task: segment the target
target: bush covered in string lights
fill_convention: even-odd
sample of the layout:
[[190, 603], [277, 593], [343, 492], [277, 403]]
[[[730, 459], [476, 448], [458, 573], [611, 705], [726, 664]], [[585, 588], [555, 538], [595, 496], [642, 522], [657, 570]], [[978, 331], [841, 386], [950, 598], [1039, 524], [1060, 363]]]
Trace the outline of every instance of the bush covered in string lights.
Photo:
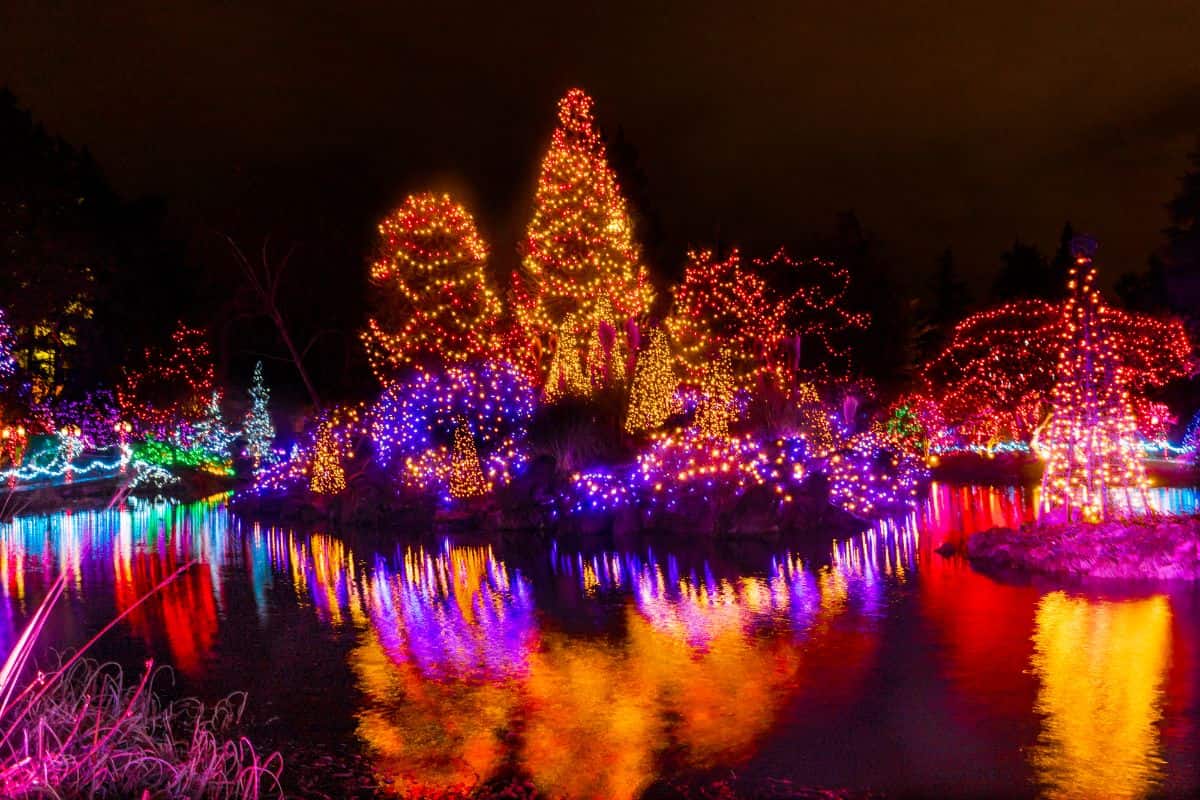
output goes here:
[[507, 441], [522, 439], [535, 410], [537, 393], [523, 372], [507, 362], [489, 361], [478, 364], [451, 367], [440, 371], [420, 371], [387, 386], [370, 410], [367, 423], [376, 458], [381, 466], [386, 467], [406, 457], [419, 455], [430, 449], [453, 444], [456, 428], [464, 421], [485, 456]]
[[830, 500], [856, 516], [869, 517], [889, 514], [914, 508], [923, 483], [928, 480], [928, 472], [921, 458], [900, 448], [881, 431], [873, 430], [856, 434], [847, 441], [846, 445], [827, 460]]

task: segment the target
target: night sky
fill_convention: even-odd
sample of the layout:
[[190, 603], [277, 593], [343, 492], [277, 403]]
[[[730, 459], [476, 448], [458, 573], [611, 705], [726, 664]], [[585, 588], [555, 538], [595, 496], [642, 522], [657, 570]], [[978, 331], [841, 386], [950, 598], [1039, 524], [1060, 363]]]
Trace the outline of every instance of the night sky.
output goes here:
[[[580, 84], [595, 96], [601, 124], [636, 146], [650, 202], [676, 261], [687, 244], [721, 239], [759, 250], [832, 229], [836, 212], [853, 208], [910, 275], [928, 273], [940, 250], [951, 245], [961, 266], [981, 286], [1016, 235], [1052, 252], [1064, 220], [1101, 238], [1105, 277], [1142, 268], [1166, 223], [1164, 209], [1200, 130], [1199, 3], [1060, 2], [1051, 12], [1015, 4], [865, 2], [780, 5], [720, 3], [491, 4], [478, 11], [459, 3], [207, 2], [78, 3], [8, 0], [0, 5], [0, 78], [51, 131], [90, 149], [121, 192], [162, 194], [183, 225], [262, 232], [291, 225], [291, 235], [319, 237], [329, 224], [367, 232], [393, 201], [425, 186], [453, 188], [471, 205], [497, 251], [510, 248], [528, 215], [536, 168], [554, 123], [554, 102], [565, 89]], [[362, 268], [362, 252], [345, 252], [346, 268]]]

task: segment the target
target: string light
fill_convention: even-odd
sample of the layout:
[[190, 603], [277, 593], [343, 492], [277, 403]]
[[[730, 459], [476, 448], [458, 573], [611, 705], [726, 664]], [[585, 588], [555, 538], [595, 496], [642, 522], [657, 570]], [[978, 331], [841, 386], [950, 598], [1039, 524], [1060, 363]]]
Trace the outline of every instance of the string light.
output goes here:
[[806, 353], [815, 351], [817, 355], [806, 360], [817, 365], [815, 373], [825, 378], [844, 377], [850, 373], [853, 365], [850, 341], [852, 334], [868, 329], [871, 316], [864, 312], [849, 312], [846, 307], [851, 278], [849, 270], [822, 258], [796, 260], [788, 255], [785, 248], [780, 248], [771, 258], [754, 261], [760, 273], [785, 289], [787, 296], [784, 322], [788, 330], [796, 336], [792, 367], [797, 370], [801, 369], [801, 345]]
[[[772, 358], [785, 338], [784, 318], [787, 311], [787, 303], [773, 294], [765, 282], [751, 271], [743, 269], [737, 250], [721, 261], [710, 250], [690, 251], [682, 282], [675, 288], [672, 309], [665, 322], [684, 377], [696, 384], [703, 380], [708, 364], [725, 349], [731, 356], [730, 368], [738, 388], [754, 388], [762, 376], [773, 370]], [[782, 380], [781, 367], [774, 375]]]
[[382, 382], [407, 365], [434, 363], [459, 364], [471, 359], [495, 354], [501, 341], [499, 326], [503, 308], [487, 274], [487, 249], [470, 214], [449, 196], [427, 193], [408, 196], [402, 206], [380, 224], [378, 255], [371, 268], [373, 314], [362, 337], [372, 369]]
[[[972, 315], [957, 325], [946, 348], [923, 371], [923, 379], [931, 387], [950, 427], [954, 428], [965, 445], [988, 445], [1004, 440], [1029, 440], [1035, 428], [1045, 419], [1067, 318], [1065, 306], [1034, 300], [1024, 300]], [[1132, 398], [1144, 396], [1146, 392], [1189, 374], [1192, 362], [1192, 346], [1182, 323], [1176, 320], [1163, 320], [1102, 305], [1096, 310], [1110, 336], [1112, 348], [1122, 365], [1123, 378]]]
[[322, 422], [318, 427], [314, 444], [309, 477], [309, 488], [312, 493], [319, 495], [335, 495], [346, 489], [345, 471], [342, 464], [345, 446], [331, 418]]
[[729, 425], [734, 416], [733, 404], [735, 388], [731, 367], [731, 359], [728, 351], [722, 351], [715, 360], [708, 362], [702, 385], [702, 400], [695, 417], [695, 426], [710, 437], [726, 437], [729, 432]]
[[830, 421], [829, 412], [821, 401], [815, 387], [810, 383], [802, 383], [797, 385], [793, 395], [797, 408], [798, 419], [801, 431], [810, 444], [814, 455], [823, 458], [833, 451], [835, 446], [833, 430]]
[[160, 439], [176, 434], [182, 424], [203, 415], [214, 388], [214, 372], [211, 351], [203, 331], [180, 324], [173, 333], [171, 349], [165, 353], [153, 348], [145, 348], [141, 367], [123, 369], [123, 379], [117, 390], [117, 400], [123, 418], [131, 420], [139, 433], [156, 435]]

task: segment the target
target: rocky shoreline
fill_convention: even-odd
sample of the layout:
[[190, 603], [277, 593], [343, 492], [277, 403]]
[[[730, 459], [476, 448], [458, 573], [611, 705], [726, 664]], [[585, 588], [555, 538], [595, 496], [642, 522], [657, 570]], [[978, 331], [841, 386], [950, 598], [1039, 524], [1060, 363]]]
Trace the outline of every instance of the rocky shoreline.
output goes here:
[[1200, 516], [1154, 517], [1141, 520], [1087, 524], [1079, 523], [1042, 526], [1026, 525], [1020, 529], [994, 528], [971, 536], [965, 543], [965, 555], [975, 566], [992, 570], [1016, 570], [1043, 575], [1111, 580], [1200, 580]]

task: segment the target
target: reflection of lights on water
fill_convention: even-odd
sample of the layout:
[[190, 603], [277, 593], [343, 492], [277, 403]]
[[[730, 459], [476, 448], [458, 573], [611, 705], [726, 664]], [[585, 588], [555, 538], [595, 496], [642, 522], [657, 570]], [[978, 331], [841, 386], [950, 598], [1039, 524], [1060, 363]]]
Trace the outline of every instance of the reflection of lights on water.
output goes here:
[[527, 580], [496, 559], [490, 547], [452, 547], [447, 543], [439, 552], [428, 552], [424, 548], [406, 549], [401, 567], [394, 570], [381, 560], [376, 563], [369, 596], [372, 623], [386, 652], [396, 661], [411, 661], [428, 675], [438, 677], [498, 677], [522, 672], [534, 635], [532, 589]]
[[1058, 591], [1045, 595], [1037, 606], [1032, 667], [1040, 682], [1035, 710], [1045, 718], [1032, 761], [1048, 796], [1057, 798], [1138, 797], [1152, 792], [1164, 766], [1157, 727], [1162, 714], [1163, 684], [1170, 659], [1171, 613], [1167, 597], [1160, 595], [1141, 600], [1112, 602], [1075, 598]]

